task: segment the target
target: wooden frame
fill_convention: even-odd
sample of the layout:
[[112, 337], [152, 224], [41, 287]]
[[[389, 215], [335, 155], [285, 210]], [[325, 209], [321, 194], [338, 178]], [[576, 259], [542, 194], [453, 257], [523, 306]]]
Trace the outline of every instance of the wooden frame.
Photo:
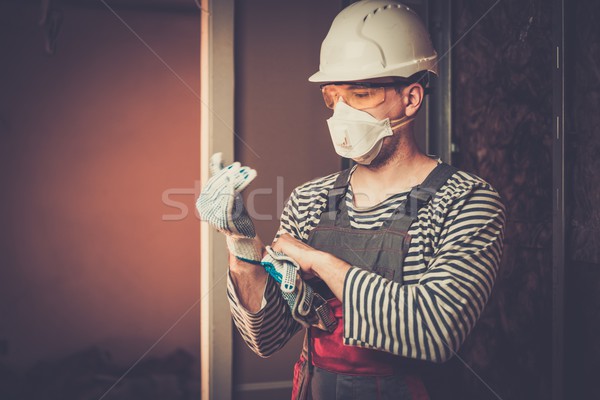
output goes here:
[[[233, 45], [234, 25], [234, 0], [202, 0], [201, 25], [201, 52], [200, 56], [201, 74], [201, 128], [200, 169], [202, 182], [206, 182], [209, 176], [207, 161], [214, 152], [223, 152], [224, 160], [234, 160], [234, 49]], [[201, 259], [201, 322], [200, 326], [201, 358], [201, 399], [206, 400], [211, 399], [230, 400], [232, 396], [232, 325], [226, 292], [226, 277], [228, 266], [228, 254], [224, 238], [205, 223], [201, 223], [200, 245]]]

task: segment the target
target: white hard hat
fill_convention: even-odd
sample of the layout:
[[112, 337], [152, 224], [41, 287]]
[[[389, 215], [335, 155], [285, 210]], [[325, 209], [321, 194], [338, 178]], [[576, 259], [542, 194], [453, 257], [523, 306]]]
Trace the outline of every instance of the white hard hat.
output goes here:
[[363, 0], [348, 6], [336, 16], [321, 47], [319, 71], [310, 77], [309, 81], [320, 82], [351, 81], [382, 77], [395, 76], [407, 78], [418, 72], [429, 71], [437, 74], [437, 54], [433, 47], [427, 30], [417, 14], [407, 6], [391, 0]]

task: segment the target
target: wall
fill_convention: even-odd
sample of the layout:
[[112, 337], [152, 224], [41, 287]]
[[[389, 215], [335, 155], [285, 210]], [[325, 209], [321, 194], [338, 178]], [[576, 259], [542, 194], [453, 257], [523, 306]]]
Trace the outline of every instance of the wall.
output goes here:
[[513, 0], [489, 1], [456, 1], [453, 5], [453, 37], [456, 44], [453, 50], [453, 138], [460, 151], [453, 156], [454, 164], [487, 180], [500, 192], [507, 208], [507, 221], [503, 261], [492, 297], [478, 324], [459, 354], [469, 368], [456, 359], [446, 366], [445, 388], [450, 391], [441, 398], [514, 399], [550, 399], [552, 354], [551, 338], [552, 276], [552, 66], [554, 61], [552, 44], [551, 5], [540, 0], [525, 2]]
[[600, 154], [600, 83], [600, 27], [597, 22], [600, 17], [600, 3], [592, 0], [577, 0], [566, 7], [566, 31], [568, 70], [565, 82], [567, 90], [566, 105], [567, 122], [565, 127], [567, 144], [567, 179], [569, 191], [568, 204], [566, 262], [566, 291], [567, 299], [565, 320], [566, 332], [565, 352], [566, 356], [567, 393], [573, 398], [592, 398], [597, 396], [597, 381], [600, 368], [600, 346], [597, 339], [600, 335], [600, 184], [598, 153]]
[[[3, 1], [0, 5], [0, 180], [2, 187], [0, 249], [0, 346], [7, 355], [0, 355], [2, 372], [27, 370], [42, 361], [55, 370], [52, 363], [96, 345], [101, 359], [109, 351], [111, 367], [128, 367], [148, 350], [147, 358], [164, 357], [180, 347], [196, 370], [199, 347], [199, 286], [198, 221], [192, 213], [195, 187], [199, 174], [199, 11], [184, 13], [116, 9], [129, 28], [104, 6], [79, 7], [68, 3], [62, 7], [63, 21], [55, 56], [44, 55], [42, 29], [37, 25], [40, 13], [39, 2]], [[165, 193], [191, 210], [186, 217], [177, 217], [180, 211], [163, 200]], [[129, 29], [134, 30], [153, 50], [149, 50]]]
[[[248, 205], [265, 217], [256, 220], [257, 232], [269, 244], [276, 231], [284, 202], [296, 186], [311, 179], [337, 171], [340, 167], [340, 159], [334, 152], [325, 120], [330, 116], [330, 111], [324, 106], [318, 85], [307, 81], [308, 77], [318, 69], [320, 45], [329, 27], [330, 22], [341, 8], [341, 1], [321, 0], [286, 2], [274, 0], [236, 1], [236, 46], [236, 132], [240, 139], [236, 145], [236, 159], [257, 169], [258, 176], [249, 188], [256, 191], [255, 201]], [[298, 334], [285, 348], [268, 359], [261, 359], [249, 350], [236, 330], [234, 341], [234, 382], [238, 387], [260, 389], [254, 384], [267, 382], [267, 386], [289, 385], [292, 377], [292, 367], [300, 352], [302, 334]], [[255, 390], [238, 392], [239, 399], [274, 399], [289, 398], [290, 387], [277, 390]]]

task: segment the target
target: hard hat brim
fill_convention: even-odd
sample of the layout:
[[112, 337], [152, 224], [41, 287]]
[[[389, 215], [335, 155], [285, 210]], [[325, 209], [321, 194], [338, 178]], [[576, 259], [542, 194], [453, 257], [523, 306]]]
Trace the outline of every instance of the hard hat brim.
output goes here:
[[357, 81], [376, 78], [389, 77], [400, 77], [407, 78], [420, 71], [428, 71], [436, 75], [438, 74], [437, 63], [437, 54], [435, 53], [430, 57], [406, 63], [394, 65], [381, 69], [379, 72], [366, 74], [364, 71], [352, 71], [344, 72], [338, 71], [326, 72], [321, 69], [309, 77], [307, 81], [315, 82]]

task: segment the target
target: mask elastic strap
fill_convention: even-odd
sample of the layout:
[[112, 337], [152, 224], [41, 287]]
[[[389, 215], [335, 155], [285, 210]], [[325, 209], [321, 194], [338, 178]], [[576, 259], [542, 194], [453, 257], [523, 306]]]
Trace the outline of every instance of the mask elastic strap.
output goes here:
[[390, 120], [390, 124], [392, 131], [395, 131], [399, 128], [409, 123], [414, 120], [414, 117], [407, 117], [406, 115], [398, 119], [392, 120]]

